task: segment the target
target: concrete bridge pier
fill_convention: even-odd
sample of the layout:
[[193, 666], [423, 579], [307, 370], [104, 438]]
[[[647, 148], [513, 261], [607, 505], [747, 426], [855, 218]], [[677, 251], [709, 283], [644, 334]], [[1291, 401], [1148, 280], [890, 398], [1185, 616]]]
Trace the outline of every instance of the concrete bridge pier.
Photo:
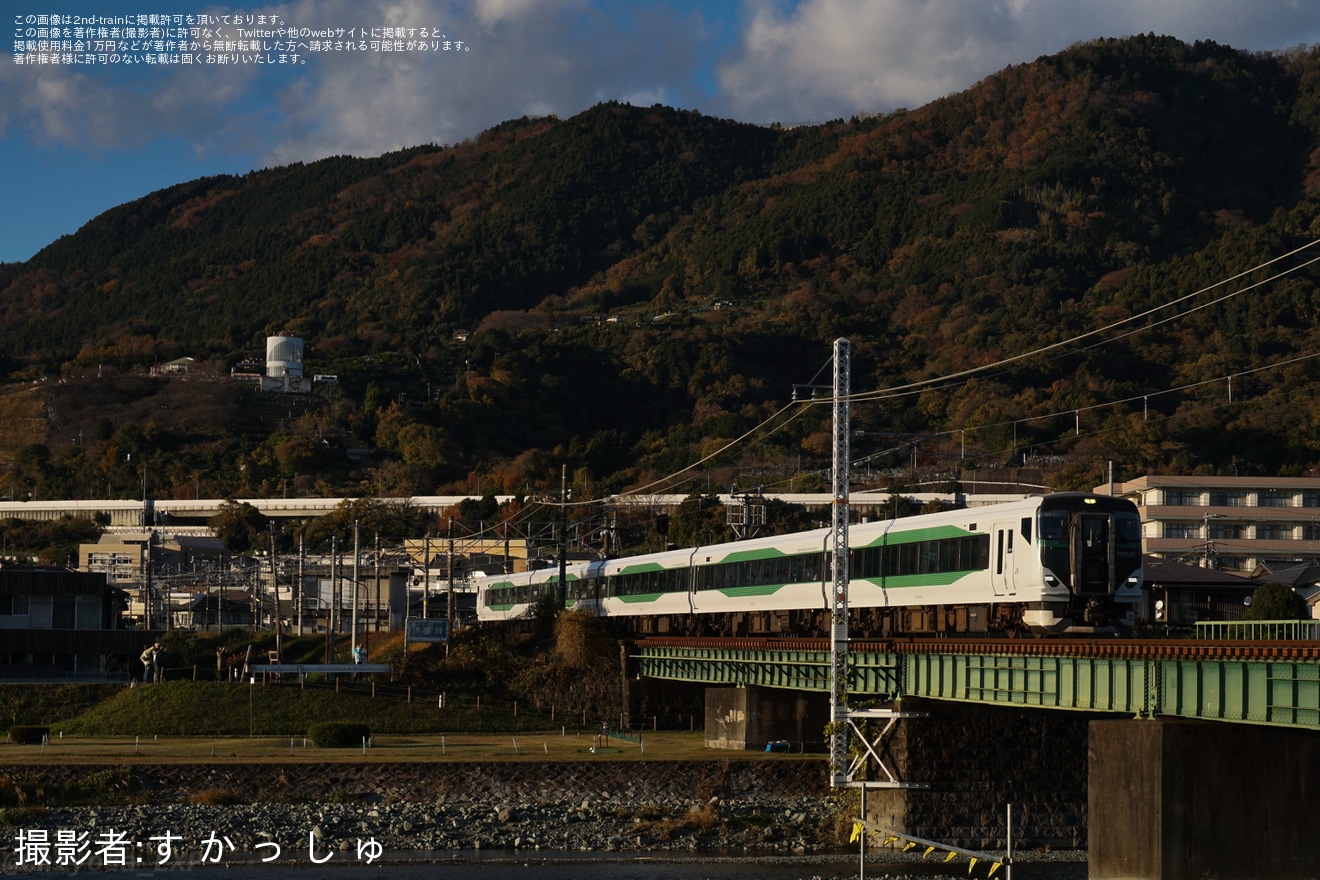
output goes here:
[[1320, 873], [1320, 732], [1180, 719], [1093, 721], [1089, 734], [1089, 875], [1092, 880], [1250, 880], [1310, 880]]
[[[867, 797], [868, 820], [881, 827], [976, 850], [1004, 850], [1006, 837], [1005, 804], [1014, 803], [1015, 840], [1020, 847], [1080, 848], [1086, 845], [1087, 723], [1092, 716], [1081, 713], [910, 699], [902, 701], [902, 710], [922, 712], [924, 717], [900, 720], [882, 744], [881, 758], [900, 781], [925, 784], [926, 788], [871, 790]], [[800, 736], [810, 750], [824, 750], [824, 728], [828, 720], [827, 696], [767, 688], [707, 688], [706, 745], [711, 748], [764, 748], [766, 741], [785, 738], [796, 752]], [[878, 768], [871, 769], [871, 779], [884, 778]]]
[[707, 748], [764, 750], [769, 742], [786, 741], [791, 751], [820, 751], [824, 746], [824, 729], [829, 717], [828, 699], [824, 694], [752, 686], [727, 688], [708, 687], [705, 692], [705, 744]]

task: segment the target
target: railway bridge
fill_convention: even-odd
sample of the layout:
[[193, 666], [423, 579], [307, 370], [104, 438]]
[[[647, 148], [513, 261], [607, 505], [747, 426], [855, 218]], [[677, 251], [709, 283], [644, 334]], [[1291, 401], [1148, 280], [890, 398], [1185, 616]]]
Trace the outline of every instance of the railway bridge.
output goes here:
[[[1216, 633], [1205, 627], [1200, 635], [1269, 635], [1271, 639], [920, 640], [855, 641], [849, 647], [849, 705], [898, 707], [916, 713], [888, 731], [869, 769], [870, 778], [887, 785], [868, 794], [868, 817], [875, 825], [967, 847], [1003, 848], [1003, 804], [1012, 802], [1026, 840], [1038, 846], [1088, 846], [1091, 878], [1315, 877], [1314, 841], [1320, 838], [1320, 660], [1314, 624], [1266, 624], [1256, 633]], [[707, 744], [763, 748], [766, 741], [821, 740], [827, 719], [831, 647], [824, 639], [648, 639], [637, 641], [630, 650], [631, 672], [641, 679], [705, 684]]]

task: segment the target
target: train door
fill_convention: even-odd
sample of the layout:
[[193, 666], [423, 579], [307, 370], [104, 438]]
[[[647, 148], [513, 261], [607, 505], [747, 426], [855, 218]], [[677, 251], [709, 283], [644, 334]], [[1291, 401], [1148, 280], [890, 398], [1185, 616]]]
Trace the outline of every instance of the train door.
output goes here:
[[1107, 513], [1097, 514], [1083, 514], [1078, 517], [1076, 546], [1077, 562], [1077, 577], [1075, 582], [1077, 591], [1086, 594], [1105, 594], [1111, 592], [1111, 520]]
[[997, 596], [1016, 595], [1016, 567], [1014, 561], [1015, 528], [1013, 523], [997, 523], [992, 528], [992, 535], [990, 569], [993, 592]]

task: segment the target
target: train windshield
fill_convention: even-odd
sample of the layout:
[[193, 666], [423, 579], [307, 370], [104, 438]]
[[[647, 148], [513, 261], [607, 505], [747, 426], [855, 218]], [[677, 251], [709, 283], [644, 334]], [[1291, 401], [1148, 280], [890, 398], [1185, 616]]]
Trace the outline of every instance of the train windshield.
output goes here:
[[1046, 499], [1038, 515], [1039, 545], [1042, 565], [1076, 594], [1094, 595], [1111, 593], [1140, 565], [1141, 527], [1138, 513], [1130, 501], [1103, 497], [1065, 494]]
[[1039, 534], [1041, 542], [1048, 546], [1067, 542], [1069, 517], [1067, 511], [1042, 511], [1039, 518]]
[[1116, 553], [1121, 556], [1139, 554], [1141, 549], [1141, 525], [1139, 515], [1119, 512], [1115, 515], [1116, 531]]

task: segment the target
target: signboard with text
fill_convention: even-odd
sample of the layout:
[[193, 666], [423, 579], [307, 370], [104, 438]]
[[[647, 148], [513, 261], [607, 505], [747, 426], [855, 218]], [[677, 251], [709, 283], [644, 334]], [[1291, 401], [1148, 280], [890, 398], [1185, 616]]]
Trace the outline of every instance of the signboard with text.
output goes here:
[[441, 619], [409, 618], [406, 623], [406, 638], [408, 642], [423, 642], [440, 643], [447, 642], [449, 637], [449, 620]]

